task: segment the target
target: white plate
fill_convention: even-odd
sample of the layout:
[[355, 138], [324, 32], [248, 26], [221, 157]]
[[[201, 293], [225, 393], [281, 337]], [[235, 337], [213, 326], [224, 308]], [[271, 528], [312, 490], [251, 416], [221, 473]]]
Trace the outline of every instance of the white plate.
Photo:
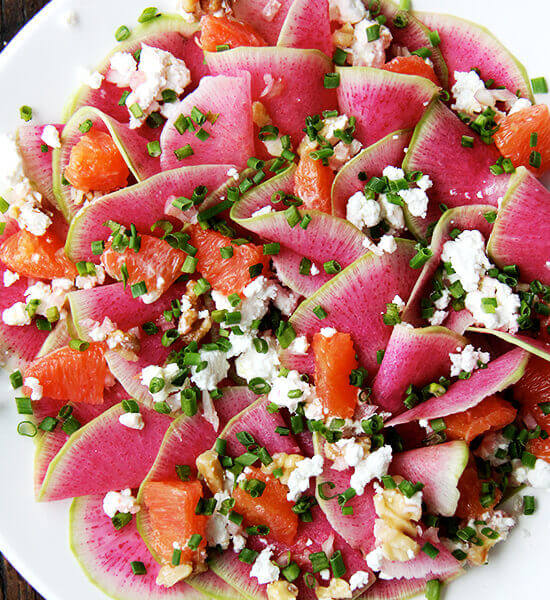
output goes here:
[[[18, 109], [23, 104], [32, 105], [36, 119], [49, 122], [59, 119], [63, 104], [76, 83], [76, 72], [79, 65], [92, 67], [115, 43], [113, 33], [121, 23], [132, 24], [146, 4], [132, 0], [55, 0], [30, 22], [0, 56], [0, 131], [10, 131], [19, 124]], [[0, 549], [20, 573], [48, 600], [98, 600], [106, 597], [88, 581], [71, 554], [68, 544], [68, 501], [45, 504], [34, 503], [32, 492], [32, 468], [33, 444], [29, 439], [18, 436], [15, 429], [18, 421], [7, 377], [1, 376], [0, 384]], [[548, 540], [550, 517], [550, 495], [538, 492], [539, 508], [536, 515], [522, 518], [511, 538], [491, 553], [491, 565], [473, 570], [450, 585], [445, 595], [446, 600], [473, 599], [500, 600], [531, 595], [536, 598], [546, 596], [548, 560]], [[549, 0], [460, 0], [414, 0], [415, 8], [456, 14], [484, 24], [500, 37], [527, 67], [532, 77], [545, 76], [550, 81], [548, 58], [548, 19], [550, 12]], [[80, 23], [75, 27], [67, 27], [64, 17], [71, 9], [77, 12]], [[161, 8], [171, 9], [174, 4], [150, 1]]]

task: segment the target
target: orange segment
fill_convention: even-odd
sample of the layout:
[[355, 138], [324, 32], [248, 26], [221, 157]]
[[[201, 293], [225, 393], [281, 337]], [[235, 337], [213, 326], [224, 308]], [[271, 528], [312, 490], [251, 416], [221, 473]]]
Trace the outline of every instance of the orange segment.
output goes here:
[[64, 278], [74, 279], [78, 275], [75, 265], [65, 256], [63, 243], [52, 233], [48, 232], [42, 236], [36, 236], [25, 230], [21, 230], [5, 240], [0, 247], [0, 259], [9, 269], [18, 273], [23, 276], [43, 279]]
[[[494, 136], [495, 143], [502, 155], [511, 159], [515, 167], [524, 166], [539, 176], [550, 168], [550, 116], [549, 107], [544, 104], [529, 107], [505, 117], [499, 121], [499, 129]], [[534, 168], [529, 161], [532, 151], [537, 151], [541, 156], [541, 168]], [[529, 146], [533, 132], [537, 134], [537, 144], [533, 147]]]
[[278, 541], [290, 545], [296, 536], [298, 525], [298, 516], [292, 510], [292, 503], [287, 500], [288, 488], [278, 480], [263, 473], [259, 468], [248, 468], [246, 475], [247, 480], [254, 479], [264, 482], [266, 486], [261, 496], [254, 499], [250, 494], [239, 486], [235, 487], [232, 495], [235, 500], [234, 510], [243, 516], [247, 526], [257, 526], [262, 525], [270, 528], [269, 536]]
[[[144, 482], [142, 490], [142, 497], [149, 516], [152, 530], [150, 539], [154, 549], [164, 563], [171, 564], [175, 541], [181, 546], [181, 559], [180, 564], [192, 562], [196, 564], [204, 562], [206, 542], [206, 529], [207, 517], [203, 515], [195, 515], [195, 509], [199, 500], [203, 495], [201, 483], [195, 480], [186, 482], [179, 481], [161, 482]], [[187, 544], [193, 534], [199, 534], [202, 538], [197, 550], [192, 550]]]
[[242, 46], [266, 46], [267, 44], [259, 34], [249, 25], [240, 21], [223, 16], [205, 15], [201, 21], [201, 30], [200, 45], [204, 50], [215, 52], [217, 47], [228, 44], [230, 48], [234, 48]]
[[[194, 225], [188, 231], [191, 235], [190, 243], [199, 250], [195, 256], [198, 260], [197, 269], [204, 278], [208, 280], [212, 287], [225, 295], [233, 293], [239, 293], [253, 280], [250, 276], [249, 268], [255, 265], [262, 264], [261, 274], [269, 277], [269, 256], [264, 256], [262, 247], [251, 243], [239, 245], [231, 244], [231, 240], [218, 232], [211, 230], [203, 230], [200, 226]], [[229, 246], [233, 249], [233, 255], [226, 259], [221, 257], [220, 249]]]
[[317, 209], [330, 214], [331, 212], [331, 190], [334, 176], [332, 169], [327, 165], [323, 165], [321, 160], [312, 160], [309, 152], [304, 152], [300, 159], [295, 173], [294, 188], [294, 194], [302, 200], [305, 208], [312, 209]]
[[130, 172], [127, 165], [112, 138], [109, 134], [92, 129], [78, 141], [71, 151], [69, 162], [64, 174], [67, 180], [76, 188], [85, 192], [97, 191], [103, 193], [109, 193], [126, 186]]
[[357, 368], [358, 364], [351, 336], [346, 333], [337, 332], [328, 338], [320, 333], [315, 334], [313, 338], [313, 347], [315, 363], [315, 381], [317, 394], [321, 401], [325, 415], [344, 418], [352, 418], [356, 409], [358, 388], [351, 385], [349, 379], [352, 370]]
[[[531, 416], [541, 428], [550, 434], [550, 415], [545, 415], [539, 404], [550, 402], [550, 362], [533, 355], [529, 359], [524, 375], [514, 387], [514, 398], [522, 404], [522, 414]], [[541, 438], [530, 440], [526, 448], [538, 458], [550, 461], [550, 437], [545, 440]]]
[[446, 428], [445, 432], [448, 440], [464, 440], [468, 442], [472, 441], [477, 436], [490, 431], [499, 430], [514, 421], [517, 413], [516, 409], [508, 402], [498, 395], [492, 395], [483, 400], [480, 404], [461, 413], [450, 415], [444, 418]]
[[436, 85], [440, 86], [439, 81], [434, 71], [433, 67], [428, 64], [420, 57], [415, 55], [408, 56], [396, 57], [381, 67], [384, 70], [396, 73], [419, 76], [429, 79]]
[[160, 297], [182, 273], [181, 269], [186, 258], [186, 254], [180, 250], [173, 248], [165, 241], [148, 235], [142, 235], [139, 252], [135, 252], [133, 249], [127, 248], [122, 252], [118, 252], [112, 249], [112, 245], [109, 241], [101, 257], [101, 262], [110, 276], [119, 281], [123, 281], [122, 268], [125, 263], [128, 273], [128, 286], [144, 280], [148, 293], [153, 293], [155, 297]]
[[474, 519], [479, 518], [485, 513], [493, 509], [502, 496], [502, 492], [497, 488], [495, 491], [494, 501], [488, 506], [484, 507], [481, 503], [480, 498], [482, 494], [482, 481], [479, 477], [475, 466], [472, 461], [464, 471], [458, 483], [458, 488], [460, 496], [456, 512], [456, 516], [463, 519]]
[[37, 359], [25, 369], [25, 378], [34, 377], [38, 380], [43, 389], [43, 396], [53, 399], [91, 404], [101, 404], [103, 400], [103, 392], [107, 368], [104, 356], [104, 345], [100, 343], [91, 343], [88, 349], [81, 351], [65, 346], [43, 357]]

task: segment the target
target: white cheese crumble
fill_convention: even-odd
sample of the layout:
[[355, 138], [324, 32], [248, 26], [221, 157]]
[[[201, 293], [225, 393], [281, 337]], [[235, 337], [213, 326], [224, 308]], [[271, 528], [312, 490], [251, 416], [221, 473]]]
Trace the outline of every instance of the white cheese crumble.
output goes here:
[[253, 218], [261, 216], [275, 212], [272, 206], [268, 205], [267, 205], [263, 207], [259, 209], [258, 209], [251, 214], [252, 219]]
[[[441, 256], [441, 261], [450, 263], [454, 273], [446, 275], [451, 283], [459, 281], [466, 293], [465, 300], [465, 306], [472, 314], [476, 323], [480, 323], [488, 328], [505, 330], [515, 333], [518, 329], [518, 321], [520, 302], [519, 296], [513, 292], [509, 286], [487, 275], [487, 271], [493, 267], [485, 252], [485, 241], [482, 234], [477, 230], [465, 230], [458, 235], [455, 240], [449, 240], [444, 244]], [[492, 307], [493, 312], [489, 312], [485, 309], [484, 300], [490, 298], [496, 302], [496, 306]]]
[[367, 237], [363, 240], [362, 244], [368, 251], [372, 251], [376, 256], [381, 256], [385, 253], [393, 254], [397, 248], [394, 236], [386, 234], [387, 235], [383, 235], [378, 244], [374, 243], [371, 239]]
[[220, 381], [226, 377], [229, 370], [229, 363], [225, 352], [218, 350], [201, 350], [199, 352], [201, 361], [206, 363], [205, 367], [201, 369], [201, 365], [197, 366], [193, 365], [191, 368], [191, 380], [201, 391], [207, 391], [215, 389]]
[[365, 6], [361, 0], [329, 0], [329, 5], [330, 21], [338, 21], [341, 23], [349, 23], [353, 24], [362, 20], [367, 14]]
[[295, 370], [290, 370], [286, 376], [279, 375], [273, 379], [271, 389], [268, 395], [269, 401], [286, 408], [292, 413], [296, 412], [299, 403], [304, 402], [310, 402], [313, 398], [313, 389], [308, 382], [303, 380], [299, 372]]
[[[169, 119], [177, 108], [177, 103], [166, 103], [160, 104], [163, 100], [162, 91], [171, 90], [179, 97], [191, 81], [191, 74], [184, 61], [173, 56], [170, 52], [142, 44], [141, 49], [139, 64], [127, 53], [116, 53], [111, 58], [111, 67], [107, 74], [108, 80], [122, 87], [130, 87], [132, 91], [126, 99], [126, 104], [130, 113], [130, 128], [140, 127], [151, 113], [158, 110]], [[137, 117], [131, 109], [137, 103], [143, 114]]]
[[349, 582], [352, 592], [358, 589], [363, 588], [369, 585], [371, 580], [371, 575], [368, 571], [357, 571], [350, 577]]
[[450, 373], [451, 377], [456, 377], [462, 372], [470, 373], [481, 366], [487, 364], [490, 360], [490, 353], [481, 351], [478, 347], [477, 351], [471, 344], [469, 344], [463, 348], [457, 347], [456, 352], [448, 354], [451, 362], [451, 369]]
[[472, 70], [467, 72], [454, 71], [455, 84], [452, 87], [451, 92], [456, 102], [450, 107], [457, 111], [472, 115], [480, 113], [487, 108], [476, 99], [476, 94], [486, 89], [484, 83], [476, 72]]
[[135, 497], [132, 496], [131, 489], [127, 488], [119, 492], [115, 491], [111, 491], [106, 494], [103, 501], [103, 510], [108, 517], [113, 518], [118, 513], [123, 513], [136, 514], [140, 509], [139, 505]]
[[49, 215], [41, 211], [42, 195], [34, 190], [28, 180], [25, 178], [3, 194], [4, 199], [10, 204], [9, 208], [6, 215], [18, 221], [19, 227], [28, 231], [34, 235], [40, 236], [44, 235], [48, 227], [51, 225], [52, 221]]
[[164, 367], [154, 365], [150, 365], [142, 369], [140, 376], [141, 383], [149, 389], [152, 380], [156, 378], [161, 380], [165, 383], [160, 390], [156, 392], [150, 392], [154, 402], [166, 401], [172, 410], [177, 410], [180, 406], [180, 401], [179, 394], [180, 388], [172, 385], [172, 381], [175, 379], [179, 372], [179, 368], [176, 363], [169, 363]]
[[320, 333], [323, 337], [328, 338], [330, 338], [334, 336], [337, 332], [336, 328], [330, 327], [325, 327], [321, 328]]
[[31, 319], [26, 309], [26, 304], [22, 302], [18, 302], [13, 305], [3, 310], [2, 315], [2, 319], [3, 323], [9, 326], [23, 326], [31, 324]]
[[56, 128], [54, 125], [46, 125], [43, 130], [41, 137], [41, 140], [47, 145], [52, 148], [60, 148], [61, 144], [58, 130]]
[[29, 388], [31, 391], [31, 397], [30, 395], [32, 401], [37, 401], [42, 399], [43, 395], [43, 388], [38, 379], [34, 377], [29, 377], [24, 379], [24, 386]]
[[99, 342], [105, 341], [109, 335], [115, 331], [118, 327], [108, 317], [104, 317], [102, 323], [95, 322], [93, 327], [90, 329], [88, 334], [92, 341]]
[[268, 0], [264, 5], [262, 9], [262, 16], [266, 21], [271, 22], [275, 17], [278, 13], [282, 5], [278, 0]]
[[520, 459], [514, 459], [512, 462], [513, 471], [511, 475], [511, 480], [514, 485], [519, 485], [526, 484], [535, 488], [546, 489], [550, 489], [550, 464], [541, 459], [537, 459], [533, 469], [524, 466]]
[[[353, 41], [350, 47], [342, 48], [350, 55], [353, 66], [360, 66], [380, 68], [386, 63], [386, 51], [391, 44], [393, 39], [389, 29], [384, 25], [380, 25], [376, 21], [372, 21], [365, 17], [353, 26]], [[369, 41], [367, 35], [367, 28], [379, 25], [379, 36], [376, 40]]]
[[381, 479], [383, 475], [387, 475], [388, 469], [392, 460], [392, 449], [390, 445], [385, 445], [369, 454], [362, 460], [357, 465], [350, 479], [350, 486], [356, 491], [357, 495], [362, 495], [367, 484], [374, 479]]
[[279, 579], [280, 569], [271, 559], [272, 555], [272, 548], [269, 546], [263, 549], [257, 557], [250, 571], [250, 577], [255, 577], [260, 585], [271, 583]]
[[289, 491], [287, 495], [287, 499], [292, 502], [296, 502], [301, 495], [308, 490], [310, 483], [310, 478], [318, 476], [323, 472], [323, 465], [324, 461], [322, 456], [315, 455], [311, 458], [305, 458], [297, 463], [296, 467], [291, 472], [288, 480], [288, 484]]
[[9, 270], [6, 270], [3, 274], [3, 283], [5, 287], [9, 287], [14, 284], [14, 283], [20, 279], [20, 275], [17, 273], [13, 272]]
[[119, 423], [128, 428], [138, 430], [142, 430], [145, 425], [143, 418], [143, 416], [139, 413], [126, 412], [119, 416]]
[[101, 88], [104, 78], [102, 74], [97, 71], [92, 71], [82, 66], [78, 68], [77, 73], [78, 78], [81, 83], [93, 89], [97, 89]]

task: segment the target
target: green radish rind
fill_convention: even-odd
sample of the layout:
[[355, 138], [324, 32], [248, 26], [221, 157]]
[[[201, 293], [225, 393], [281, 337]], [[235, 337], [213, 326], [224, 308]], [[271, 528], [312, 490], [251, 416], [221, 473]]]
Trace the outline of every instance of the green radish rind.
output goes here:
[[490, 238], [487, 244], [487, 253], [498, 267], [513, 264], [518, 265], [522, 281], [527, 282], [538, 280], [547, 285], [550, 284], [550, 269], [548, 265], [550, 254], [550, 223], [546, 217], [550, 208], [550, 192], [541, 182], [524, 167], [519, 167], [511, 178], [509, 187], [500, 205]]
[[[419, 21], [423, 23], [433, 30], [437, 30], [440, 34], [441, 39], [440, 50], [448, 65], [451, 84], [454, 80], [454, 71], [468, 71], [474, 67], [480, 68], [482, 78], [486, 80], [491, 78], [495, 80], [496, 85], [505, 85], [514, 95], [519, 89], [522, 96], [534, 101], [529, 78], [525, 67], [488, 29], [470, 21], [453, 15], [424, 12], [413, 12]], [[458, 64], [450, 52], [446, 53], [446, 36], [451, 36], [454, 44], [461, 50], [474, 47], [479, 52], [470, 63], [464, 63]], [[491, 60], [496, 67], [488, 68], [486, 60]], [[511, 81], [502, 81], [502, 74]], [[458, 32], [453, 30], [453, 23]], [[460, 33], [465, 34], [461, 40]]]
[[[106, 493], [111, 490], [138, 486], [146, 475], [149, 467], [153, 462], [166, 431], [172, 420], [169, 416], [160, 414], [141, 406], [140, 411], [146, 424], [142, 431], [131, 430], [118, 422], [119, 417], [125, 412], [120, 403], [109, 409], [73, 433], [49, 466], [37, 499], [42, 502], [89, 494]], [[102, 433], [109, 438], [109, 444], [104, 440], [100, 447], [102, 451], [98, 452], [98, 435]]]
[[[140, 182], [154, 174], [158, 171], [157, 159], [152, 159], [147, 152], [147, 140], [143, 138], [137, 133], [95, 108], [83, 107], [76, 112], [67, 123], [60, 137], [61, 147], [53, 150], [52, 161], [53, 192], [59, 208], [69, 222], [80, 208], [72, 201], [70, 191], [72, 186], [62, 184], [63, 171], [69, 160], [70, 152], [82, 135], [78, 127], [85, 121], [90, 119], [94, 125], [105, 129], [111, 136], [128, 167], [132, 175]], [[134, 153], [129, 152], [129, 145], [138, 150]]]
[[432, 52], [430, 58], [433, 64], [435, 72], [442, 86], [447, 89], [449, 83], [449, 71], [443, 55], [439, 47], [432, 47], [429, 37], [430, 30], [420, 19], [416, 17], [416, 13], [407, 12], [408, 24], [406, 28], [402, 29], [396, 28], [393, 24], [393, 20], [398, 13], [403, 12], [393, 0], [380, 0], [381, 12], [387, 19], [386, 25], [388, 26], [394, 39], [394, 44], [401, 46], [405, 46], [410, 51], [416, 50], [422, 47], [428, 47]]
[[550, 345], [538, 340], [532, 339], [526, 336], [518, 335], [514, 335], [507, 332], [491, 329], [470, 326], [466, 330], [475, 333], [489, 334], [518, 347], [545, 360], [550, 361]]
[[[97, 67], [96, 70], [103, 74], [108, 69], [110, 62], [110, 57], [117, 52], [133, 52], [139, 44], [146, 41], [153, 36], [165, 34], [172, 32], [178, 33], [187, 38], [191, 37], [200, 30], [199, 24], [195, 24], [187, 23], [181, 16], [173, 14], [162, 14], [162, 15], [146, 23], [140, 24], [133, 30], [129, 38], [115, 46], [105, 57]], [[76, 110], [85, 104], [85, 98], [91, 89], [83, 84], [69, 100], [64, 108], [62, 115], [62, 122], [67, 122]]]

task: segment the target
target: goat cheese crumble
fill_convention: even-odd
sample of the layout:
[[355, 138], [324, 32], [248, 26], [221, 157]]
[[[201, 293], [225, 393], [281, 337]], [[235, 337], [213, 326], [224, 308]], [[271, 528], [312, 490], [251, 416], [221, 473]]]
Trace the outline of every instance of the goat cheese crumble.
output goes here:
[[471, 344], [469, 344], [463, 348], [458, 347], [455, 353], [449, 353], [449, 357], [451, 362], [451, 369], [450, 373], [451, 377], [459, 376], [461, 372], [470, 373], [481, 366], [486, 365], [490, 360], [490, 354], [479, 349], [475, 350]]
[[106, 494], [103, 501], [103, 510], [108, 517], [113, 518], [118, 513], [123, 513], [136, 514], [141, 509], [136, 499], [132, 494], [131, 489], [127, 488], [119, 492], [115, 491], [111, 491]]

